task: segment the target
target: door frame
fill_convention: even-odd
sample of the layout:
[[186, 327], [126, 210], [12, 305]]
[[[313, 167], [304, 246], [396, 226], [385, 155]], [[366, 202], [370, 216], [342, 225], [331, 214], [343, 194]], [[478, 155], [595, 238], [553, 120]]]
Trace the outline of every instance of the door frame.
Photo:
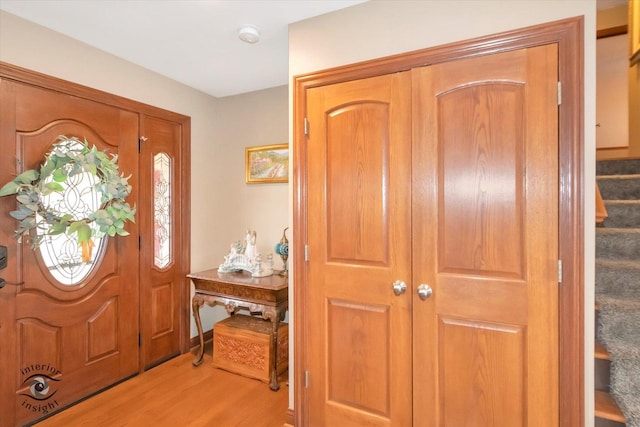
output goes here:
[[[190, 212], [190, 163], [191, 118], [186, 116], [95, 89], [33, 71], [0, 61], [0, 79], [10, 80], [77, 97], [137, 113], [140, 117], [143, 115], [155, 117], [181, 125], [181, 154], [183, 162], [182, 168], [184, 172], [178, 201], [179, 207], [179, 215], [184, 218], [189, 218]], [[183, 232], [178, 238], [178, 246], [176, 262], [179, 266], [181, 281], [180, 285], [181, 289], [180, 302], [181, 311], [180, 318], [180, 353], [186, 353], [190, 347], [190, 283], [186, 276], [190, 270], [190, 254], [191, 244], [190, 221], [184, 221]], [[142, 359], [138, 357], [139, 372], [143, 372]]]
[[401, 54], [315, 72], [294, 77], [293, 106], [294, 169], [293, 180], [293, 208], [294, 244], [293, 294], [296, 309], [294, 313], [294, 421], [297, 426], [308, 426], [308, 396], [305, 385], [305, 373], [309, 351], [306, 338], [311, 331], [308, 327], [307, 267], [304, 252], [309, 227], [307, 207], [307, 153], [305, 141], [306, 90], [310, 88], [397, 72], [421, 66], [549, 44], [558, 44], [559, 79], [562, 83], [562, 102], [559, 106], [559, 256], [563, 263], [563, 279], [559, 291], [559, 426], [584, 426], [584, 223], [582, 214], [584, 210], [583, 131], [584, 17], [566, 19]]

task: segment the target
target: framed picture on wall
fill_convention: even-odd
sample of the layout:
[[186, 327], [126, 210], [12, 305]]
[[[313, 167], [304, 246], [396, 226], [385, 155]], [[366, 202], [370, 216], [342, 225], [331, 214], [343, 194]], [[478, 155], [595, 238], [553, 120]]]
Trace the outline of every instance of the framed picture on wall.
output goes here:
[[630, 51], [630, 66], [640, 63], [640, 1], [629, 1], [629, 23]]
[[246, 183], [252, 184], [261, 183], [284, 183], [288, 182], [289, 152], [288, 143], [283, 144], [269, 145], [264, 146], [248, 147], [245, 150], [245, 157]]

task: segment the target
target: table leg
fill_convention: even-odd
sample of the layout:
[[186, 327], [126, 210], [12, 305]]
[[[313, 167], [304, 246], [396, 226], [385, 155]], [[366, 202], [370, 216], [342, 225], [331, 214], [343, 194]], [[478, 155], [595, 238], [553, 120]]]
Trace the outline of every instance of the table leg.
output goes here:
[[278, 376], [277, 369], [278, 363], [277, 359], [278, 349], [278, 332], [280, 320], [280, 316], [276, 314], [271, 320], [272, 324], [272, 336], [273, 344], [271, 347], [271, 359], [273, 362], [271, 369], [270, 382], [270, 388], [273, 392], [279, 390], [280, 386], [278, 382]]
[[198, 366], [203, 363], [204, 347], [204, 337], [203, 333], [201, 320], [199, 311], [201, 306], [204, 304], [204, 300], [196, 293], [192, 300], [192, 305], [193, 315], [196, 323], [199, 339], [199, 347], [198, 352], [195, 357], [192, 363], [194, 366]]
[[273, 362], [272, 362], [270, 378], [270, 388], [273, 392], [279, 390], [280, 386], [278, 380], [278, 374], [277, 370], [278, 366], [278, 362], [277, 358], [278, 352], [278, 331], [280, 322], [284, 320], [286, 308], [282, 309], [270, 309], [262, 311], [263, 318], [271, 320], [272, 326], [272, 343], [270, 351], [270, 357]]

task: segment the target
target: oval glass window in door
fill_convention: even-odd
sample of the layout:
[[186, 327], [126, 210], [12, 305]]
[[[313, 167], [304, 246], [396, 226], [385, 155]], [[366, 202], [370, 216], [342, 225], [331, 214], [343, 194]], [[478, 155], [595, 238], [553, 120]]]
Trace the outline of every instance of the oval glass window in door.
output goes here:
[[[60, 283], [66, 286], [72, 286], [78, 284], [91, 273], [102, 250], [109, 236], [92, 237], [96, 250], [92, 251], [90, 262], [82, 262], [82, 250], [78, 243], [75, 235], [69, 236], [65, 234], [47, 235], [48, 227], [45, 223], [43, 228], [37, 228], [37, 234], [42, 236], [42, 241], [38, 249], [46, 267], [53, 277]], [[100, 209], [102, 193], [96, 190], [96, 186], [99, 182], [99, 178], [88, 172], [81, 172], [68, 177], [65, 182], [61, 183], [65, 191], [59, 193], [55, 192], [42, 197], [42, 203], [47, 209], [51, 209], [63, 214], [71, 214], [75, 220], [79, 220]], [[69, 140], [69, 149], [81, 149], [83, 145], [78, 142]], [[89, 226], [96, 229], [96, 224], [92, 222]], [[45, 182], [54, 180], [50, 175]]]

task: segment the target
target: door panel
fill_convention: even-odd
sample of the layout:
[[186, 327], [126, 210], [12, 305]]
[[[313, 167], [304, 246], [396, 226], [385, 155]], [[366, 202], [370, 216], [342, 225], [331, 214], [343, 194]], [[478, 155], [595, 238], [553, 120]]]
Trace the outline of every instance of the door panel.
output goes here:
[[[440, 425], [455, 426], [500, 426], [505, 425], [503, 420], [509, 420], [509, 425], [517, 426], [526, 425], [525, 383], [524, 327], [439, 316], [438, 334], [440, 338], [439, 361], [441, 386], [439, 391], [443, 397], [442, 406], [443, 419]], [[416, 425], [433, 425], [424, 422]]]
[[414, 295], [413, 316], [414, 362], [414, 421], [414, 426], [451, 425], [477, 426], [528, 425], [556, 425], [558, 421], [557, 265], [558, 249], [557, 49], [552, 45], [440, 64], [413, 70], [414, 112], [420, 120], [415, 121], [413, 144], [413, 261], [414, 281], [431, 285], [433, 296], [423, 301]]
[[179, 215], [183, 172], [181, 128], [180, 124], [149, 116], [142, 116], [141, 130], [143, 137], [140, 156], [140, 185], [143, 190], [141, 197], [147, 209], [138, 215], [141, 229], [141, 263], [147, 267], [141, 270], [141, 302], [142, 366], [147, 369], [164, 360], [180, 353], [181, 321], [181, 288], [184, 284], [178, 250], [183, 229], [183, 218]]
[[[46, 415], [137, 372], [138, 362], [138, 251], [135, 237], [104, 238], [102, 246], [97, 248], [91, 272], [77, 285], [62, 285], [48, 271], [39, 250], [32, 250], [26, 242], [20, 245], [9, 236], [17, 223], [4, 212], [15, 208], [15, 199], [9, 197], [2, 199], [3, 213], [0, 219], [3, 241], [16, 256], [10, 260], [9, 275], [13, 272], [22, 284], [17, 287], [8, 286], [0, 291], [0, 339], [2, 350], [0, 385], [2, 425], [21, 425]], [[58, 135], [74, 136], [110, 154], [118, 155], [119, 168], [126, 177], [137, 170], [137, 151], [138, 119], [137, 114], [75, 97], [3, 80], [0, 84], [3, 111], [1, 148], [6, 155], [17, 160], [13, 169], [0, 172], [0, 177], [4, 183], [23, 170], [38, 168]], [[127, 200], [131, 205], [137, 204], [137, 174], [128, 179], [134, 190]], [[134, 236], [138, 235], [137, 225], [131, 223], [126, 229]], [[34, 381], [49, 387], [34, 394]]]
[[406, 295], [394, 296], [392, 283], [397, 280], [410, 281], [410, 144], [410, 76], [407, 72], [308, 90], [308, 103], [310, 123], [309, 138], [309, 253], [310, 332], [309, 337], [310, 400], [309, 414], [312, 425], [371, 426], [407, 425], [411, 424], [411, 353], [397, 350], [410, 348], [410, 299]]

